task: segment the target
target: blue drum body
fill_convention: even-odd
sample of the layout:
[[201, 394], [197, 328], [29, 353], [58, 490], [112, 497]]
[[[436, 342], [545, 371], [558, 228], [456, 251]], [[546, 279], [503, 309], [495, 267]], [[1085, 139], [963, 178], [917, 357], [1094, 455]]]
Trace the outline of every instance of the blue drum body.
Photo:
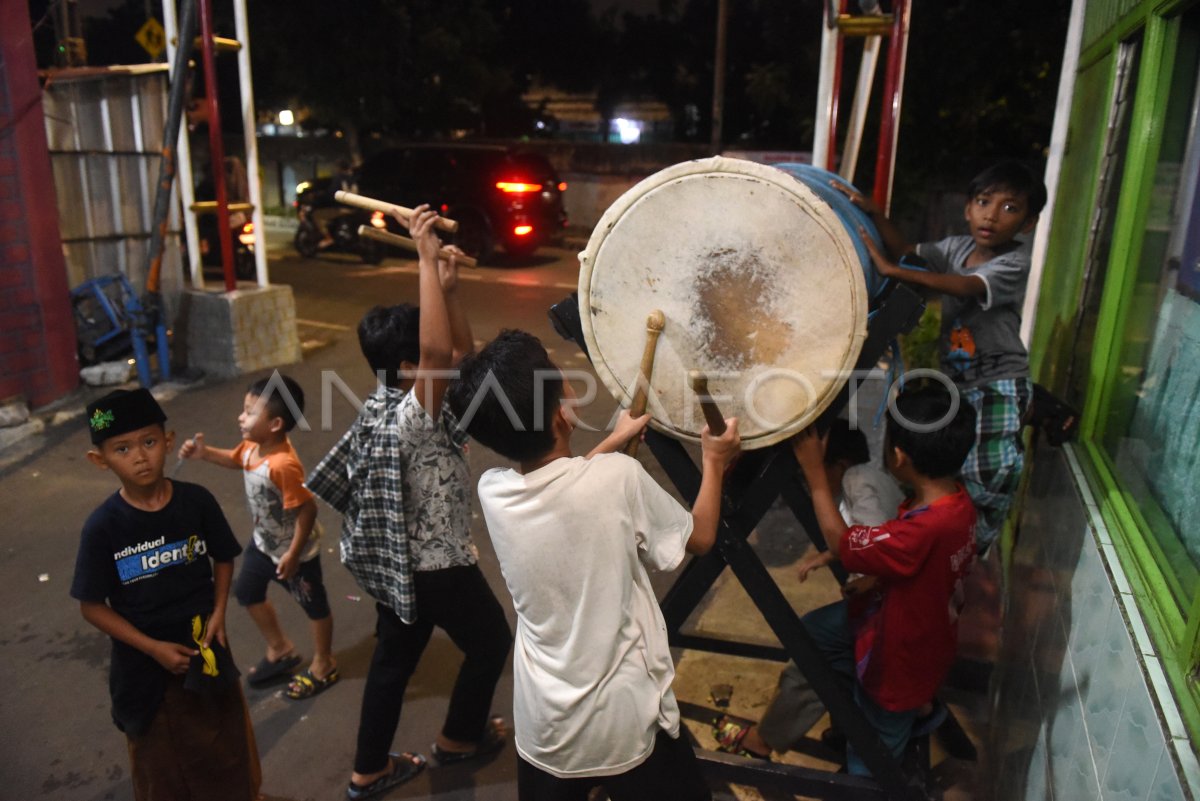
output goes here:
[[864, 229], [880, 249], [885, 249], [882, 240], [870, 216], [853, 204], [845, 194], [831, 186], [831, 180], [848, 185], [846, 181], [834, 173], [803, 163], [779, 163], [772, 166], [794, 177], [829, 205], [843, 225], [854, 244], [860, 260], [869, 298], [873, 307], [877, 305], [886, 287], [887, 281], [875, 268], [866, 246], [862, 240], [859, 229]]

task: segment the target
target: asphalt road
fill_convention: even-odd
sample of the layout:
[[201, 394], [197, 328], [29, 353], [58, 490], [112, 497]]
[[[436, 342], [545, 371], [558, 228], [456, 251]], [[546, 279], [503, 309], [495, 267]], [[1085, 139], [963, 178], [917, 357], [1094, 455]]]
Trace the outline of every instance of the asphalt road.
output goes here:
[[[128, 801], [132, 796], [124, 738], [111, 723], [107, 687], [108, 639], [82, 621], [77, 605], [68, 595], [80, 528], [85, 518], [117, 486], [112, 476], [86, 462], [87, 436], [81, 417], [52, 430], [40, 451], [0, 473], [0, 490], [7, 524], [0, 551], [0, 684], [3, 688], [0, 704], [0, 799], [60, 801]], [[373, 606], [338, 562], [335, 545], [341, 521], [325, 507], [320, 515], [328, 531], [321, 555], [335, 619], [335, 649], [343, 681], [316, 698], [298, 702], [285, 698], [280, 687], [247, 691], [263, 766], [265, 795], [274, 800], [342, 799], [351, 766], [362, 686], [373, 643]], [[282, 368], [305, 386], [310, 431], [294, 431], [293, 441], [305, 466], [313, 466], [351, 422], [356, 411], [350, 396], [365, 398], [374, 381], [359, 352], [354, 326], [370, 305], [416, 301], [416, 262], [407, 258], [389, 259], [380, 267], [365, 266], [348, 256], [301, 260], [278, 241], [272, 251], [271, 281], [293, 286], [300, 334], [307, 351], [302, 363]], [[461, 290], [477, 340], [486, 340], [505, 327], [522, 327], [542, 337], [561, 366], [588, 369], [579, 349], [553, 332], [545, 312], [575, 289], [578, 267], [573, 250], [547, 249], [534, 259], [464, 271]], [[409, 689], [394, 747], [427, 753], [443, 717], [460, 654], [441, 633], [436, 634]], [[514, 749], [510, 746], [484, 764], [434, 768], [385, 797], [504, 801], [516, 798]], [[203, 430], [210, 444], [232, 446], [237, 440], [236, 421], [246, 384], [266, 371], [243, 379], [188, 387], [163, 404], [178, 438]], [[207, 464], [187, 463], [177, 477], [204, 484], [215, 493], [240, 539], [250, 532], [240, 474]], [[248, 616], [231, 601], [228, 625], [232, 647], [243, 671], [260, 658], [264, 645]], [[285, 628], [303, 654], [312, 654], [306, 622], [297, 606], [277, 588], [270, 593]], [[475, 538], [485, 572], [512, 619], [511, 606], [476, 508]], [[602, 388], [598, 400], [581, 413], [585, 420], [602, 427], [615, 408]], [[511, 716], [511, 675], [506, 671], [493, 704], [496, 713]], [[499, 462], [493, 454], [476, 446], [470, 455], [473, 475]], [[576, 444], [584, 451], [600, 437], [581, 430]]]

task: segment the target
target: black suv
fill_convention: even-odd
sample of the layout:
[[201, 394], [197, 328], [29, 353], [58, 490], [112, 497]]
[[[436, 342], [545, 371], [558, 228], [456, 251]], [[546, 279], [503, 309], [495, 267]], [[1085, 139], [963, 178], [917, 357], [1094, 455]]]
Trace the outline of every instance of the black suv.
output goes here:
[[[562, 203], [565, 187], [545, 157], [510, 145], [414, 144], [384, 150], [366, 160], [359, 173], [360, 193], [411, 208], [426, 201], [461, 225], [453, 241], [468, 254], [487, 261], [498, 246], [514, 256], [530, 255], [541, 245], [559, 239], [568, 220]], [[389, 227], [396, 227], [395, 221], [389, 220]]]

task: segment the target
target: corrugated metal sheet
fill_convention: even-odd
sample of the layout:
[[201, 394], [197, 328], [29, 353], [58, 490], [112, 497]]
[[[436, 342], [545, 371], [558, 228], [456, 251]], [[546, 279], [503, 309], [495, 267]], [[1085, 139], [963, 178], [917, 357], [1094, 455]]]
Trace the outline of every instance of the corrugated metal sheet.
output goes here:
[[[51, 73], [44, 92], [46, 126], [70, 286], [75, 286], [92, 277], [121, 272], [138, 288], [144, 284], [156, 180], [159, 172], [166, 111], [167, 74], [165, 64], [132, 68], [120, 67]], [[172, 198], [162, 272], [162, 290], [167, 293], [180, 291], [184, 287], [178, 197]]]
[[1153, 5], [1152, 0], [1091, 0], [1087, 5], [1082, 42], [1084, 49], [1111, 31], [1123, 17], [1141, 6], [1148, 8]]

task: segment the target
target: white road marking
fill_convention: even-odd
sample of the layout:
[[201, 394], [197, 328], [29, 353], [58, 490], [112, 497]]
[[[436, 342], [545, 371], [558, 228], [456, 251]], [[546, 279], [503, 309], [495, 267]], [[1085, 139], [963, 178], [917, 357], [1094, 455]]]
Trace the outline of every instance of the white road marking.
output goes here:
[[[565, 282], [540, 283], [535, 276], [532, 280], [529, 276], [515, 276], [471, 270], [462, 270], [459, 274], [460, 280], [502, 285], [529, 287], [537, 287], [547, 289], [575, 290], [579, 287], [576, 282]], [[365, 278], [386, 275], [419, 275], [419, 268], [415, 265], [391, 265], [380, 267], [356, 269], [345, 274], [348, 278]]]

